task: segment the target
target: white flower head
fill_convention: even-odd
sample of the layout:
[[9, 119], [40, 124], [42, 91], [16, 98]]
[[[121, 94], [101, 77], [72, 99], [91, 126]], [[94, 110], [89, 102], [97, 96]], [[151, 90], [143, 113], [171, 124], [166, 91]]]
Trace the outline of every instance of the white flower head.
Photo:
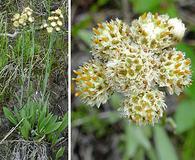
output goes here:
[[180, 51], [176, 51], [176, 49], [172, 49], [163, 52], [165, 53], [160, 56], [160, 64], [161, 64], [159, 68], [159, 76], [157, 80], [157, 84], [158, 83], [160, 87], [167, 87], [168, 90], [170, 94], [176, 93], [178, 96], [184, 90], [185, 86], [187, 86], [191, 84], [191, 73], [190, 66], [191, 62], [189, 58], [185, 59], [185, 55]]
[[106, 76], [107, 80], [113, 88], [114, 90], [118, 92], [123, 93], [126, 95], [131, 95], [129, 94], [140, 92], [140, 90], [143, 90], [149, 88], [154, 85], [154, 81], [156, 74], [157, 73], [153, 72], [153, 67], [155, 63], [155, 61], [153, 58], [153, 54], [144, 52], [138, 45], [132, 43], [131, 45], [126, 45], [122, 47], [117, 50], [112, 52], [115, 56], [110, 60], [106, 63]]
[[54, 27], [57, 25], [56, 22], [51, 22], [51, 26]]
[[33, 10], [28, 7], [27, 7], [25, 8], [24, 8], [21, 14], [17, 13], [13, 16], [12, 20], [13, 22], [13, 26], [17, 28], [25, 26], [30, 23], [34, 22], [34, 17], [32, 17], [32, 14]]
[[28, 19], [28, 21], [32, 23], [33, 21], [34, 23], [34, 17], [31, 17], [31, 15]]
[[78, 76], [73, 80], [75, 80], [77, 87], [77, 91], [75, 95], [78, 96], [80, 96], [82, 101], [87, 104], [91, 106], [95, 106], [96, 105], [98, 107], [102, 104], [106, 103], [108, 99], [111, 92], [108, 84], [106, 81], [104, 73], [105, 73], [105, 69], [102, 63], [93, 60], [89, 62], [80, 67], [77, 71], [74, 71], [74, 73]]
[[[191, 84], [191, 76], [192, 76], [190, 68], [191, 62], [189, 58], [185, 58], [184, 52], [178, 51], [173, 47], [184, 37], [185, 28], [184, 24], [177, 18], [171, 18], [167, 15], [162, 15], [146, 13], [133, 21], [130, 27], [128, 25], [117, 19], [109, 22], [98, 24], [98, 27], [93, 29], [92, 50], [93, 60], [81, 67], [76, 71], [77, 77], [75, 78], [77, 89], [76, 96], [80, 96], [83, 102], [92, 106], [96, 105], [99, 106], [108, 100], [110, 93], [115, 92], [122, 93], [125, 97], [123, 105], [120, 109], [125, 117], [126, 117], [137, 124], [144, 125], [157, 123], [162, 116], [166, 107], [164, 98], [165, 98], [164, 92], [159, 91], [160, 87], [166, 88], [170, 94], [176, 93], [178, 95], [183, 91], [185, 87]], [[56, 27], [60, 26], [58, 21]]]
[[46, 28], [48, 33], [52, 33], [53, 32], [53, 28], [52, 27], [48, 27]]
[[14, 15], [12, 19], [12, 21], [18, 20], [20, 18], [20, 14], [18, 13], [14, 14]]
[[159, 120], [163, 115], [164, 109], [165, 111], [166, 105], [164, 99], [165, 97], [163, 93], [163, 92], [156, 90], [150, 90], [148, 91], [142, 91], [141, 93], [134, 95], [133, 95], [130, 97], [126, 97], [123, 103], [121, 108], [119, 109], [125, 117], [126, 117], [137, 124], [142, 125], [151, 124], [153, 125], [159, 121]]
[[180, 19], [176, 18], [170, 18], [168, 22], [169, 26], [172, 26], [172, 29], [170, 31], [174, 36], [175, 37], [180, 41], [184, 36], [185, 31], [186, 29], [184, 23], [182, 23], [182, 21]]
[[[41, 26], [41, 28], [45, 28], [47, 27], [47, 32], [49, 33], [53, 33], [51, 32], [55, 31], [59, 32], [62, 28], [61, 28], [63, 25], [63, 20], [62, 11], [59, 9], [56, 10], [51, 12], [51, 16], [47, 17], [49, 18], [46, 20], [50, 22], [44, 22]], [[44, 27], [45, 25], [46, 27]]]
[[129, 26], [120, 20], [118, 19], [114, 20], [112, 20], [109, 22], [98, 24], [98, 26], [97, 28], [93, 28], [93, 31], [94, 35], [92, 39], [92, 53], [94, 57], [95, 58], [103, 61], [107, 61], [108, 60], [110, 56], [109, 54], [109, 50], [111, 50], [115, 48], [119, 48], [116, 46], [120, 45], [121, 42], [129, 42], [130, 40], [130, 35], [129, 37], [130, 32], [129, 30]]
[[17, 28], [18, 26], [19, 28], [19, 24], [20, 25], [18, 21], [14, 21], [13, 26]]
[[[185, 27], [181, 21], [176, 18], [177, 19], [170, 19], [168, 15], [161, 15], [149, 13], [145, 13], [137, 19], [133, 21], [131, 27], [130, 26], [131, 34], [131, 35], [134, 41], [146, 49], [156, 51], [169, 47], [174, 46], [183, 36], [185, 29]], [[179, 25], [180, 26], [175, 26], [175, 25]], [[179, 33], [175, 33], [178, 32], [179, 30]]]
[[61, 30], [60, 27], [55, 27], [55, 30], [58, 32]]

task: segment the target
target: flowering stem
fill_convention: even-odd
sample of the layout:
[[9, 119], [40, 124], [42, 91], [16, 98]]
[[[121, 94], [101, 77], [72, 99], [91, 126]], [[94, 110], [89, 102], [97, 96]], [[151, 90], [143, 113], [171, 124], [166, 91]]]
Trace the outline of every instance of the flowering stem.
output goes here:
[[45, 75], [43, 83], [43, 90], [42, 101], [44, 101], [44, 99], [46, 92], [48, 80], [51, 67], [50, 58], [51, 58], [50, 56], [52, 51], [53, 43], [55, 42], [55, 38], [54, 33], [51, 33], [50, 37], [49, 38], [49, 45], [48, 50], [46, 54], [47, 59], [46, 60], [46, 66]]

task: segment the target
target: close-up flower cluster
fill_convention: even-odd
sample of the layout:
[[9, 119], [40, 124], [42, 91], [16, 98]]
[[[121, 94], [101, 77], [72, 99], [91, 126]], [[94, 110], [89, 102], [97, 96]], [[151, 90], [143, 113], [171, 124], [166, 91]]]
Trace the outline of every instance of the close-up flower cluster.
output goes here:
[[25, 8], [24, 8], [21, 14], [18, 13], [14, 14], [13, 19], [12, 17], [13, 26], [17, 28], [25, 26], [29, 23], [33, 23], [34, 21], [34, 17], [32, 16], [33, 10], [31, 8], [27, 7]]
[[176, 44], [182, 40], [186, 29], [185, 26], [179, 18], [171, 18], [167, 15], [161, 15], [149, 13], [145, 13], [137, 19], [132, 21], [131, 26], [118, 19], [100, 24], [95, 28], [93, 29], [92, 50], [93, 60], [85, 64], [76, 71], [74, 71], [77, 76], [74, 80], [75, 80], [77, 87], [76, 96], [80, 96], [83, 102], [91, 106], [95, 105], [98, 107], [103, 104], [108, 100], [110, 95], [114, 92], [122, 93], [124, 96], [124, 100], [119, 110], [126, 117], [137, 124], [144, 125], [157, 123], [162, 116], [166, 108], [165, 99], [166, 88], [170, 95], [175, 94], [179, 95], [182, 91], [183, 93], [185, 87], [191, 85], [191, 72], [190, 67], [191, 63], [190, 59], [185, 57], [185, 53], [179, 51], [175, 48]]
[[48, 17], [47, 22], [46, 21], [42, 24], [44, 25], [41, 25], [41, 28], [46, 28], [46, 29], [48, 33], [53, 33], [51, 32], [55, 31], [59, 32], [60, 31], [63, 24], [63, 15], [61, 9], [57, 9], [57, 10], [51, 12], [51, 16]]

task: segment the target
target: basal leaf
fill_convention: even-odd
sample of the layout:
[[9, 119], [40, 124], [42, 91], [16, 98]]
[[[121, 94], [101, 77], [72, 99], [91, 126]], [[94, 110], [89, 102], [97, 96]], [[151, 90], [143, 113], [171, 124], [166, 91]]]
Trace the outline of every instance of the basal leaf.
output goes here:
[[65, 149], [64, 147], [61, 147], [56, 154], [56, 160], [58, 160], [63, 156]]
[[162, 127], [158, 126], [154, 127], [154, 136], [155, 144], [157, 152], [158, 158], [160, 160], [178, 160], [177, 154], [176, 153], [174, 147], [165, 131]]
[[9, 121], [15, 125], [17, 124], [17, 120], [14, 115], [8, 108], [4, 107], [3, 106], [3, 111], [5, 116]]
[[193, 100], [186, 100], [182, 102], [180, 102], [179, 106], [178, 106], [176, 111], [175, 116], [176, 129], [177, 133], [181, 133], [186, 131], [190, 129], [195, 126], [195, 101]]

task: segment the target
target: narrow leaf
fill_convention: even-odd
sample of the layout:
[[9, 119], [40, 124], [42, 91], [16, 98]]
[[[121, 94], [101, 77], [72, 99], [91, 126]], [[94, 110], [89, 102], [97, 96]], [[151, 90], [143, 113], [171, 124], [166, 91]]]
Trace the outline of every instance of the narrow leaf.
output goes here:
[[53, 123], [48, 126], [45, 130], [45, 134], [49, 134], [57, 130], [60, 126], [62, 122], [55, 122], [57, 123]]
[[61, 147], [56, 154], [56, 160], [60, 159], [62, 157], [64, 153], [65, 149], [64, 147]]
[[3, 111], [5, 116], [9, 121], [15, 125], [17, 124], [17, 120], [14, 115], [8, 108], [4, 107], [3, 106]]
[[64, 116], [61, 124], [57, 131], [59, 133], [61, 133], [68, 125], [68, 116], [67, 112]]
[[25, 119], [23, 122], [23, 124], [21, 128], [21, 133], [25, 140], [26, 138], [26, 141], [29, 137], [29, 135], [31, 128], [31, 126], [29, 122], [27, 122], [29, 121]]
[[157, 125], [154, 129], [154, 136], [155, 144], [158, 156], [158, 159], [161, 160], [178, 160], [177, 154], [176, 153], [174, 147], [165, 131], [162, 127], [158, 126]]

